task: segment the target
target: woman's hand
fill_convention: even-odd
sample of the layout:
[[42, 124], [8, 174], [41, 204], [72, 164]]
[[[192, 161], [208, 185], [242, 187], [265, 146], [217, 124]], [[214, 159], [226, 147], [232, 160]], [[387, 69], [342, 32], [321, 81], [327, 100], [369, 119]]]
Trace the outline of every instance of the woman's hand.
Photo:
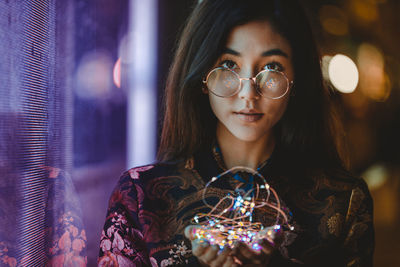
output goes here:
[[212, 246], [204, 240], [196, 239], [195, 236], [195, 231], [197, 226], [190, 225], [185, 228], [185, 235], [191, 242], [193, 255], [197, 257], [201, 264], [205, 266], [221, 266], [225, 267], [234, 266], [244, 266], [249, 267], [268, 266], [268, 263], [275, 249], [273, 245], [265, 239], [260, 242], [259, 244], [261, 248], [260, 251], [255, 251], [246, 244], [242, 242], [237, 242], [235, 245], [233, 250], [226, 246], [223, 251], [219, 253], [219, 248], [216, 244]]
[[235, 262], [239, 263], [240, 266], [252, 267], [267, 266], [275, 249], [268, 241], [264, 239], [259, 244], [261, 248], [259, 252], [252, 249], [246, 244], [242, 242], [237, 242], [234, 247], [232, 254], [234, 256]]
[[220, 266], [225, 267], [235, 267], [239, 266], [234, 260], [232, 253], [232, 249], [225, 247], [223, 251], [219, 254], [219, 247], [216, 245], [211, 245], [205, 241], [195, 238], [194, 234], [197, 226], [190, 225], [185, 228], [185, 235], [190, 241], [191, 239], [192, 251], [193, 255], [197, 257], [200, 262], [203, 266], [220, 267]]
[[258, 266], [267, 266], [271, 258], [273, 253], [278, 246], [282, 243], [283, 239], [283, 235], [281, 229], [275, 230], [269, 236], [267, 234], [271, 228], [266, 228], [260, 231], [261, 236], [267, 236], [258, 242], [260, 248], [259, 252], [252, 249], [246, 244], [242, 242], [236, 243], [232, 252], [236, 261], [236, 262], [240, 262], [241, 266], [255, 267]]

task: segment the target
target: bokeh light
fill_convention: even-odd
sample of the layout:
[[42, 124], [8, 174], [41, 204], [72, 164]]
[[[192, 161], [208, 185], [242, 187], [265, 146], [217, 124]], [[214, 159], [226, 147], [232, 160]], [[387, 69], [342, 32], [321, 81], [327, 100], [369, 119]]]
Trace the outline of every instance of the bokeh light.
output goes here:
[[109, 96], [112, 86], [112, 73], [113, 65], [111, 57], [107, 51], [98, 50], [90, 52], [83, 56], [78, 66], [76, 74], [76, 81], [77, 85], [75, 88], [75, 92], [78, 97], [87, 99], [94, 98], [105, 98]]
[[382, 52], [378, 48], [371, 44], [364, 43], [358, 48], [357, 58], [357, 62], [359, 67], [360, 73], [360, 90], [368, 97], [376, 101], [385, 101], [389, 97], [391, 89], [390, 81], [388, 76], [385, 72], [385, 67], [384, 58]]
[[327, 81], [329, 81], [329, 73], [328, 71], [329, 63], [332, 58], [332, 56], [326, 55], [325, 54], [322, 58], [321, 63], [321, 68], [323, 76], [323, 78]]
[[377, 4], [382, 1], [368, 0], [351, 0], [350, 3], [350, 7], [352, 11], [355, 16], [360, 22], [367, 23], [373, 22], [379, 19], [379, 12]]
[[352, 93], [356, 89], [359, 79], [359, 75], [357, 67], [353, 60], [347, 56], [341, 54], [337, 54], [329, 60], [328, 71], [329, 79], [333, 86], [339, 91], [343, 93]]
[[389, 173], [387, 167], [382, 164], [377, 164], [370, 166], [362, 175], [363, 179], [364, 178], [367, 183], [370, 190], [375, 190], [383, 186], [388, 179]]
[[319, 17], [321, 24], [325, 31], [331, 34], [336, 35], [346, 35], [348, 32], [348, 20], [346, 15], [339, 7], [331, 5], [325, 5], [320, 8], [319, 13]]

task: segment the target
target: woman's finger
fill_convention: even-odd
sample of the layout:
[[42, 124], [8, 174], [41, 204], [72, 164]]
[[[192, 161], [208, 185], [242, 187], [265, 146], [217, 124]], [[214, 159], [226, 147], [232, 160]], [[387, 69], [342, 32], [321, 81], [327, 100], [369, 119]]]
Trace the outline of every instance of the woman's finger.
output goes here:
[[201, 263], [214, 267], [220, 266], [227, 267], [236, 267], [239, 265], [235, 261], [231, 254], [232, 253], [232, 249], [228, 247], [223, 250], [220, 254], [218, 254], [219, 250], [219, 246], [215, 245], [211, 246], [206, 240], [202, 239], [198, 239], [196, 236], [196, 231], [198, 227], [194, 225], [190, 225], [185, 228], [184, 233], [185, 237], [191, 240], [192, 250], [192, 254], [198, 258]]
[[232, 250], [228, 247], [226, 245], [222, 251], [210, 265], [210, 266], [215, 267], [213, 266], [218, 267], [223, 266], [228, 259], [229, 256]]
[[264, 236], [264, 239], [268, 240], [273, 246], [276, 246], [280, 244], [283, 240], [283, 233], [282, 228], [276, 228], [275, 226], [273, 227], [268, 227], [260, 231], [259, 234], [260, 236]]
[[184, 231], [185, 237], [192, 241], [192, 240], [196, 239], [196, 230], [198, 227], [194, 225], [190, 225], [186, 227]]
[[243, 242], [239, 242], [235, 244], [235, 247], [232, 254], [242, 263], [245, 264], [251, 262], [255, 263], [259, 263], [259, 259], [258, 261], [259, 256], [244, 243]]
[[234, 258], [230, 255], [226, 258], [226, 260], [223, 265], [220, 266], [224, 267], [238, 267], [239, 265], [234, 262]]
[[268, 240], [264, 239], [258, 242], [258, 244], [259, 244], [261, 248], [261, 252], [266, 255], [271, 255], [275, 249], [274, 247]]
[[260, 244], [261, 249], [260, 251], [256, 251], [250, 248], [249, 246], [242, 242], [238, 242], [236, 245], [234, 251], [233, 249], [233, 254], [238, 260], [244, 264], [249, 264], [247, 263], [255, 264], [259, 264], [268, 262], [274, 250], [273, 246], [266, 240], [263, 240]]
[[215, 245], [211, 245], [213, 246], [209, 246], [209, 248], [202, 254], [204, 255], [198, 256], [199, 259], [208, 265], [213, 266], [212, 264], [218, 256], [219, 246]]
[[203, 256], [207, 251], [209, 248], [210, 250], [210, 245], [205, 241], [198, 239], [191, 241], [192, 248], [192, 252], [194, 256], [199, 257]]

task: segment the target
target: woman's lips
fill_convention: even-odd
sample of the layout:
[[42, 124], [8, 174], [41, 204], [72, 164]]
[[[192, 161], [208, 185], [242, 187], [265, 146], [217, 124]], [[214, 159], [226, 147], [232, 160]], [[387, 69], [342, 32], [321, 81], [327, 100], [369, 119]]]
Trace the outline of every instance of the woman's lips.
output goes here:
[[241, 120], [247, 122], [255, 122], [261, 119], [263, 115], [262, 113], [254, 113], [238, 112], [234, 112], [235, 115]]

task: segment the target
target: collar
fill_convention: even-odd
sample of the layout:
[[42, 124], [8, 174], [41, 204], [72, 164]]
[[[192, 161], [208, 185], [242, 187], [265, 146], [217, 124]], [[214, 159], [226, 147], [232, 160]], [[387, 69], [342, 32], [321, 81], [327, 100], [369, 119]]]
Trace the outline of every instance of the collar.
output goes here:
[[[214, 159], [217, 163], [219, 167], [222, 171], [226, 171], [227, 169], [227, 168], [223, 159], [221, 150], [218, 144], [216, 143], [212, 148], [212, 152]], [[274, 152], [273, 152], [271, 156], [266, 160], [260, 163], [257, 168], [256, 171], [258, 172], [262, 172], [266, 167], [270, 165]]]

